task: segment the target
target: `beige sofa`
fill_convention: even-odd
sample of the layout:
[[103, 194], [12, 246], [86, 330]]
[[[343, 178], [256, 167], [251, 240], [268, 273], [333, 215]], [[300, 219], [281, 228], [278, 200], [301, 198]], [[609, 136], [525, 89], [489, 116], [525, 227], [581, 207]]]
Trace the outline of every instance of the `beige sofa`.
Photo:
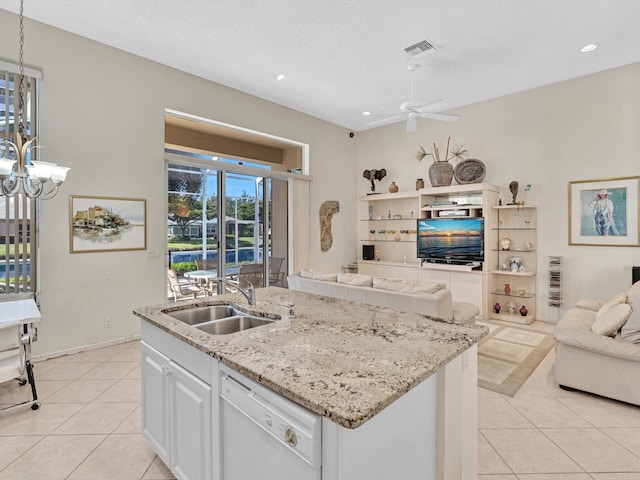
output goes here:
[[583, 300], [577, 306], [567, 311], [554, 330], [554, 335], [557, 340], [555, 370], [556, 380], [561, 387], [567, 389], [575, 389], [634, 404], [640, 406], [640, 342], [638, 336], [637, 323], [640, 318], [640, 281], [629, 290], [626, 302], [634, 309], [626, 324], [610, 336], [595, 333], [592, 329], [597, 313], [603, 302]]
[[375, 277], [367, 275], [345, 273], [341, 274], [327, 274], [303, 270], [299, 273], [287, 276], [289, 289], [295, 290], [373, 305], [386, 307], [400, 311], [413, 312], [437, 318], [466, 323], [475, 323], [475, 316], [480, 313], [477, 307], [471, 304], [459, 302], [452, 302], [451, 292], [441, 283], [416, 284], [402, 279]]

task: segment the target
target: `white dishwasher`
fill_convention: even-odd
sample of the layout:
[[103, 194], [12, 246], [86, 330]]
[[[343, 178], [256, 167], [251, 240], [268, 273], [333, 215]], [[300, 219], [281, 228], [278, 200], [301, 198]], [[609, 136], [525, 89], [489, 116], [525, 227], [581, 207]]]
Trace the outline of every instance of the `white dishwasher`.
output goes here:
[[225, 366], [220, 364], [220, 380], [222, 440], [222, 456], [223, 480], [321, 480], [321, 417], [252, 380]]

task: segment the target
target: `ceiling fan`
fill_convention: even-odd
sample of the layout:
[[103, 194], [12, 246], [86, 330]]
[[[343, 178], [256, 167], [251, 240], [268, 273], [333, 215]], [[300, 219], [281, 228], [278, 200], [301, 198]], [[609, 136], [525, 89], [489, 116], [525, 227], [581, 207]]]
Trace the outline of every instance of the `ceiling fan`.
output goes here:
[[444, 121], [453, 122], [461, 118], [459, 115], [436, 113], [432, 111], [443, 107], [447, 105], [446, 101], [441, 99], [427, 104], [413, 98], [413, 72], [420, 66], [417, 64], [411, 64], [407, 66], [410, 73], [410, 89], [411, 99], [400, 104], [400, 114], [375, 121], [365, 124], [369, 127], [375, 127], [393, 123], [399, 120], [407, 118], [406, 134], [416, 131], [418, 118], [427, 118]]

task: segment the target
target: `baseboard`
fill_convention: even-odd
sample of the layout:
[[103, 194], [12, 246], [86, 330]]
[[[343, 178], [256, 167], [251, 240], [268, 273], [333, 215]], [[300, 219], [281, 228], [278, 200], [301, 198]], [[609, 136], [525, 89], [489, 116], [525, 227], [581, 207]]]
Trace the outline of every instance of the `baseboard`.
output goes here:
[[60, 357], [103, 348], [129, 342], [135, 340], [140, 340], [140, 334], [130, 336], [85, 346], [76, 347], [69, 349], [32, 357], [32, 362], [38, 362]]

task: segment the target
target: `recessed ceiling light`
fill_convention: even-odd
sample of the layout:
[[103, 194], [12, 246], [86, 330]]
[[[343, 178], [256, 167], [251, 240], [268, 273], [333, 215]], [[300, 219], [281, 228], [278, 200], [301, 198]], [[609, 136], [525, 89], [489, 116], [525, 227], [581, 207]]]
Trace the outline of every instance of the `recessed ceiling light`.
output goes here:
[[371, 112], [367, 111], [363, 111], [362, 114], [363, 116], [367, 116], [371, 115]]
[[274, 78], [279, 81], [281, 81], [287, 78], [287, 75], [280, 73], [282, 74], [278, 74], [274, 75]]
[[585, 53], [590, 52], [596, 49], [599, 46], [596, 44], [587, 44], [580, 49], [580, 52]]

